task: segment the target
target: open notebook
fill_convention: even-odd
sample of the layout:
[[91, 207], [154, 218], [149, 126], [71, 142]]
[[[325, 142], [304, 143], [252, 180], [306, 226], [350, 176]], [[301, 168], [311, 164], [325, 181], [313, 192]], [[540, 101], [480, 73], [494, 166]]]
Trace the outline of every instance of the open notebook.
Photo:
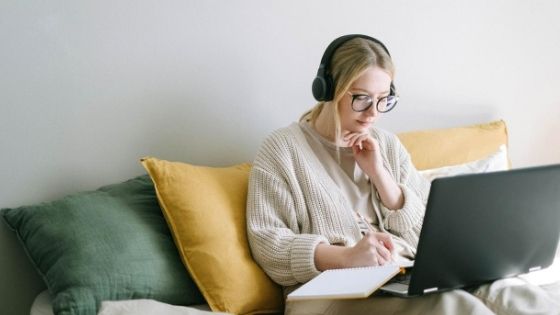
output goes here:
[[366, 298], [376, 290], [399, 273], [400, 267], [394, 263], [382, 266], [338, 269], [326, 270], [288, 295], [286, 300], [325, 299], [337, 299]]

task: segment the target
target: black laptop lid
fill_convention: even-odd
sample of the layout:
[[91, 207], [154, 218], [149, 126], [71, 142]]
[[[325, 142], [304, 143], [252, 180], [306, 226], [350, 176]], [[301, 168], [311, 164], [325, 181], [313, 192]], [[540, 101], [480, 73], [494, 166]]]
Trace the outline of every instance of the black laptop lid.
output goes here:
[[436, 179], [432, 183], [409, 289], [409, 295], [416, 295], [438, 290], [444, 290], [478, 284], [531, 271], [549, 266], [554, 258], [560, 234], [560, 165], [546, 166], [491, 173], [467, 175]]

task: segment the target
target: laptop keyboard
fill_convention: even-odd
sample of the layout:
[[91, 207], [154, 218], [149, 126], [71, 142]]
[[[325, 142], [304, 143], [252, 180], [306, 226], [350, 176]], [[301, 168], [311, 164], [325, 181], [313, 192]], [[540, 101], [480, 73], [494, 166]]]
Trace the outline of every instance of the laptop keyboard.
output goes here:
[[411, 274], [412, 273], [408, 272], [404, 274], [397, 274], [391, 281], [391, 282], [395, 283], [406, 284], [404, 285], [409, 285], [411, 276]]

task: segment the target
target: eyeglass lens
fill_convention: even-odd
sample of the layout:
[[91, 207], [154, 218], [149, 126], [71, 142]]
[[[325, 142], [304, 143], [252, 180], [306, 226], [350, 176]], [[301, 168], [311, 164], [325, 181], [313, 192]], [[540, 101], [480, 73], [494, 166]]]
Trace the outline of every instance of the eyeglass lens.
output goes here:
[[[353, 110], [358, 111], [364, 111], [369, 109], [373, 105], [373, 101], [370, 96], [366, 95], [353, 95], [352, 106]], [[378, 100], [376, 106], [377, 111], [382, 112], [387, 112], [391, 110], [396, 104], [398, 99], [396, 96], [390, 95]]]

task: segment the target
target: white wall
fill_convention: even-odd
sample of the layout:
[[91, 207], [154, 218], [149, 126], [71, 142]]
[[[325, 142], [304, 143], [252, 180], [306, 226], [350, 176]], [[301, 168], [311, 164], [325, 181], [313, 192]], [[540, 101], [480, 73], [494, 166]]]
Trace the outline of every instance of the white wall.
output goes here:
[[207, 165], [223, 165], [251, 160], [260, 142], [271, 130], [287, 125], [313, 104], [310, 86], [324, 49], [333, 38], [346, 33], [365, 33], [379, 38], [387, 44], [397, 66], [396, 84], [401, 95], [399, 107], [380, 122], [382, 126], [396, 132], [407, 130], [456, 126], [503, 118], [509, 124], [511, 156], [514, 166], [560, 163], [560, 148], [557, 136], [560, 132], [560, 19], [560, 1], [548, 1], [371, 1], [257, 1], [152, 1], [146, 0], [100, 1], [0, 1], [0, 168], [0, 208], [57, 198], [65, 194], [127, 179], [144, 172], [137, 160], [144, 155]]

